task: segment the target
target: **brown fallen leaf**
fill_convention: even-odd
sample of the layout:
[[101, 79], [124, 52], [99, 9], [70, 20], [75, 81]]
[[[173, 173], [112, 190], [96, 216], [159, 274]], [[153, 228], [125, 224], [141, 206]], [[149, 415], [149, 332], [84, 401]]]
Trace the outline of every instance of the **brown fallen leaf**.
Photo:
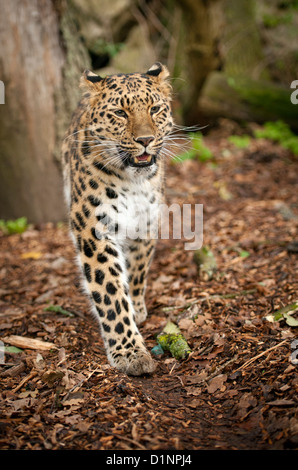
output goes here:
[[75, 409], [81, 407], [83, 402], [84, 402], [84, 394], [80, 392], [76, 392], [72, 394], [68, 394], [68, 395], [63, 401], [63, 406], [69, 406], [73, 409]]
[[64, 376], [64, 371], [58, 370], [49, 370], [44, 373], [41, 377], [41, 380], [45, 383], [46, 383], [51, 387], [52, 387], [56, 384], [61, 381]]
[[227, 375], [225, 374], [221, 374], [210, 380], [210, 381], [207, 388], [208, 393], [212, 394], [213, 393], [218, 390], [223, 391], [225, 390], [224, 381], [225, 383], [227, 379]]
[[86, 421], [80, 421], [76, 426], [76, 428], [80, 431], [84, 433], [88, 432], [88, 431], [90, 427], [91, 425], [92, 427], [92, 423], [90, 423]]
[[37, 399], [29, 397], [25, 397], [27, 398], [23, 398], [8, 402], [8, 405], [12, 407], [14, 412], [16, 412], [24, 408], [26, 408], [34, 405], [37, 401]]
[[201, 388], [197, 387], [188, 386], [186, 389], [187, 391], [187, 395], [190, 396], [197, 396], [201, 395], [202, 391]]
[[134, 423], [132, 424], [132, 428], [131, 435], [132, 433], [132, 438], [137, 441], [139, 440], [139, 434], [137, 425]]
[[253, 395], [253, 394], [249, 392], [245, 392], [241, 397], [237, 405], [237, 416], [241, 418], [241, 417], [245, 416], [248, 410], [255, 407], [257, 404], [257, 400]]
[[32, 398], [36, 398], [38, 394], [38, 391], [36, 390], [32, 391], [28, 390], [30, 391], [25, 391], [20, 393], [18, 396], [21, 398], [28, 398], [28, 397]]
[[81, 417], [82, 416], [78, 413], [76, 414], [72, 414], [71, 416], [67, 416], [65, 419], [65, 423], [68, 424], [72, 425], [76, 424], [80, 421]]

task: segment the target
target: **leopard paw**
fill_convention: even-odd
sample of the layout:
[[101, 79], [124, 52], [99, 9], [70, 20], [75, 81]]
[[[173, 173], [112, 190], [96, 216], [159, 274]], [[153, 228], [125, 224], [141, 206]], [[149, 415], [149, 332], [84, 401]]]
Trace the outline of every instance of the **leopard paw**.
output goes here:
[[112, 354], [110, 361], [112, 365], [122, 372], [128, 375], [138, 376], [140, 375], [153, 373], [156, 368], [156, 361], [153, 360], [150, 354], [146, 349], [135, 348], [133, 349], [123, 350]]
[[141, 308], [137, 310], [136, 311], [135, 316], [134, 318], [137, 325], [139, 325], [145, 321], [147, 317], [147, 312], [146, 307], [142, 308]]

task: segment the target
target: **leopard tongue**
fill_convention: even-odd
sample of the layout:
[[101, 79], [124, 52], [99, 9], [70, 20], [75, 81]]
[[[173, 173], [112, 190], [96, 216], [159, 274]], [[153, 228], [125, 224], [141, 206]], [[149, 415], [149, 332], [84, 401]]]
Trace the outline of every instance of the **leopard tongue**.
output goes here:
[[141, 163], [139, 162], [144, 162], [144, 161], [149, 163], [150, 162], [151, 162], [152, 157], [153, 156], [145, 153], [136, 157], [134, 157], [134, 160], [136, 164]]

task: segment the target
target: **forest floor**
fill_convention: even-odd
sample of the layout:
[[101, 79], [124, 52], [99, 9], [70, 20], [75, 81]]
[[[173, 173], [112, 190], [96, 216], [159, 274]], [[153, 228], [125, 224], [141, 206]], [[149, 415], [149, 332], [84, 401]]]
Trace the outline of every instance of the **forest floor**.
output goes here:
[[[0, 338], [6, 347], [1, 367], [0, 448], [28, 450], [48, 449], [119, 450], [239, 450], [298, 449], [297, 393], [298, 382], [296, 313], [285, 314], [280, 321], [270, 321], [270, 316], [284, 307], [283, 314], [297, 299], [297, 186], [298, 160], [278, 145], [265, 140], [253, 140], [248, 148], [238, 149], [226, 137], [241, 131], [236, 124], [225, 121], [203, 139], [215, 156], [213, 164], [192, 160], [169, 165], [166, 194], [169, 203], [204, 204], [204, 246], [208, 246], [215, 257], [217, 269], [210, 279], [201, 275], [190, 251], [185, 250], [183, 240], [160, 240], [151, 269], [146, 296], [149, 316], [140, 329], [150, 350], [156, 345], [156, 335], [160, 333], [168, 320], [176, 322], [193, 351], [185, 361], [177, 361], [168, 352], [156, 358], [157, 370], [152, 376], [130, 377], [109, 366], [96, 322], [90, 314], [88, 303], [82, 294], [72, 246], [65, 226], [48, 224], [41, 227], [30, 227], [24, 234], [0, 235]], [[26, 340], [23, 346], [13, 341], [13, 334]], [[51, 305], [63, 307], [61, 311], [44, 310]], [[42, 343], [34, 344], [30, 339], [38, 339]]]

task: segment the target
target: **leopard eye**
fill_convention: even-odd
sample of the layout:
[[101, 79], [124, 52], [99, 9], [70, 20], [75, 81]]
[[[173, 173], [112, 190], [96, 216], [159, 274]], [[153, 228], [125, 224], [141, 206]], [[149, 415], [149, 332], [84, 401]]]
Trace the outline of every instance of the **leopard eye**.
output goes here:
[[120, 109], [118, 110], [116, 110], [115, 113], [117, 116], [126, 118], [127, 116], [127, 115], [124, 110]]
[[153, 106], [150, 111], [151, 111], [151, 114], [155, 114], [160, 110], [160, 106]]

